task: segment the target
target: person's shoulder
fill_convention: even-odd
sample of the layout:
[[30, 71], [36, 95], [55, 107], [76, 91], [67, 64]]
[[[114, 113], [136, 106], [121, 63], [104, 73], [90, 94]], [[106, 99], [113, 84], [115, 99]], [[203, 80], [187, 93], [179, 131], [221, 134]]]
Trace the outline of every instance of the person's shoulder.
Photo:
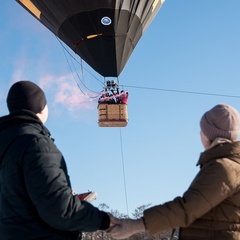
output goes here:
[[228, 182], [231, 182], [236, 183], [237, 181], [239, 185], [240, 183], [240, 178], [239, 180], [240, 170], [240, 166], [239, 162], [234, 161], [234, 160], [227, 157], [222, 157], [224, 158], [217, 158], [214, 165], [214, 168], [217, 169], [218, 174], [215, 176], [218, 177], [221, 179], [225, 179], [227, 183]]

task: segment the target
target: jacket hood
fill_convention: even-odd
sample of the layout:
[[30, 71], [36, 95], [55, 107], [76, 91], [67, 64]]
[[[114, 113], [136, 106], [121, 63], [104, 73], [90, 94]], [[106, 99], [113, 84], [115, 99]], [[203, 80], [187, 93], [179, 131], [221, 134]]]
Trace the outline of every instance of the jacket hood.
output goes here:
[[[31, 134], [35, 128], [34, 132], [37, 132], [46, 134], [50, 136], [50, 134], [46, 127], [44, 127], [41, 121], [36, 115], [36, 114], [30, 111], [26, 110], [20, 110], [9, 114], [0, 118], [0, 143], [1, 141], [0, 148], [0, 163], [1, 165], [1, 160], [6, 151], [8, 147], [15, 139], [24, 134]], [[30, 125], [33, 127], [29, 128], [29, 126]]]
[[227, 158], [232, 160], [240, 164], [240, 143], [239, 141], [233, 142], [223, 139], [215, 139], [217, 140], [213, 146], [200, 154], [200, 157], [198, 162], [197, 165], [202, 165], [208, 161], [211, 160], [219, 158]]

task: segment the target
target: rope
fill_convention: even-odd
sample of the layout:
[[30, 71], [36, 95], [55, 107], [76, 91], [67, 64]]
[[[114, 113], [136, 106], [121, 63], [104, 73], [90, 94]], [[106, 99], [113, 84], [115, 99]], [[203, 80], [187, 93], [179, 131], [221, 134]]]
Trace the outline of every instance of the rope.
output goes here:
[[201, 92], [193, 91], [178, 90], [168, 89], [158, 88], [146, 87], [136, 86], [132, 86], [124, 85], [125, 87], [132, 88], [148, 90], [162, 91], [169, 92], [181, 93], [188, 94], [203, 95], [214, 96], [223, 97], [240, 98], [240, 95], [230, 95], [226, 94], [212, 93]]
[[[102, 85], [105, 84], [102, 81], [95, 76], [83, 66], [82, 62], [82, 58], [80, 63], [68, 50], [59, 39], [56, 35], [56, 37], [62, 48], [63, 52], [69, 67], [74, 79], [77, 84], [78, 88], [80, 89], [83, 94], [85, 94], [82, 90], [77, 82], [75, 77], [74, 76], [72, 68], [68, 60], [66, 53], [69, 55], [72, 63], [72, 66], [74, 66], [73, 61], [73, 60], [78, 64], [80, 64], [82, 74], [83, 72], [83, 68], [89, 74], [93, 77]], [[75, 75], [76, 73], [77, 77], [79, 80], [87, 90], [92, 92], [95, 93], [99, 93], [94, 91], [93, 91], [88, 88], [82, 80], [74, 67], [75, 70]]]
[[125, 198], [127, 213], [129, 215], [128, 205], [127, 190], [126, 183], [125, 168], [124, 161], [123, 148], [122, 139], [122, 135], [121, 128], [119, 128], [120, 130], [120, 141], [121, 149], [122, 165], [123, 172], [124, 186]]

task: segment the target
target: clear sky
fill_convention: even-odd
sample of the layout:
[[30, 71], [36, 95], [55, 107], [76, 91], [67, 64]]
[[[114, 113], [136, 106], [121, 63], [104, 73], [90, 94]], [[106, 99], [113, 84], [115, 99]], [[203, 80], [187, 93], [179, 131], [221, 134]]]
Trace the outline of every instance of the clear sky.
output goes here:
[[[0, 115], [8, 114], [5, 100], [9, 88], [15, 81], [30, 80], [40, 85], [45, 91], [48, 101], [50, 115], [46, 124], [55, 139], [55, 143], [62, 152], [66, 160], [73, 187], [78, 192], [97, 191], [98, 199], [92, 203], [96, 206], [104, 202], [113, 210], [131, 214], [138, 207], [144, 204], [161, 204], [183, 194], [198, 171], [196, 165], [199, 155], [203, 150], [200, 140], [199, 120], [204, 112], [219, 103], [227, 103], [240, 110], [240, 0], [215, 0], [207, 1], [185, 0], [166, 0], [160, 11], [139, 42], [119, 78], [120, 84], [129, 90], [128, 112], [129, 116], [128, 126], [124, 128], [98, 128], [97, 102], [92, 100], [93, 93], [83, 87], [79, 79], [83, 80], [86, 86], [97, 93], [104, 89], [101, 83], [105, 80], [84, 62], [81, 68], [79, 57], [69, 50], [76, 61], [65, 51], [56, 37], [39, 23], [32, 16], [13, 0], [1, 1], [0, 18]], [[78, 83], [84, 91], [85, 95], [78, 89]]]

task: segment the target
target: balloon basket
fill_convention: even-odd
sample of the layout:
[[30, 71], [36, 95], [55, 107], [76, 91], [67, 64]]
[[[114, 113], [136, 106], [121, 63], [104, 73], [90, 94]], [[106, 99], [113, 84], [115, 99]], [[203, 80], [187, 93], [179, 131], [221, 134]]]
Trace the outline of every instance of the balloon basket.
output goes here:
[[123, 127], [127, 126], [128, 120], [127, 104], [116, 104], [118, 103], [108, 104], [102, 103], [98, 105], [98, 123], [99, 127]]

